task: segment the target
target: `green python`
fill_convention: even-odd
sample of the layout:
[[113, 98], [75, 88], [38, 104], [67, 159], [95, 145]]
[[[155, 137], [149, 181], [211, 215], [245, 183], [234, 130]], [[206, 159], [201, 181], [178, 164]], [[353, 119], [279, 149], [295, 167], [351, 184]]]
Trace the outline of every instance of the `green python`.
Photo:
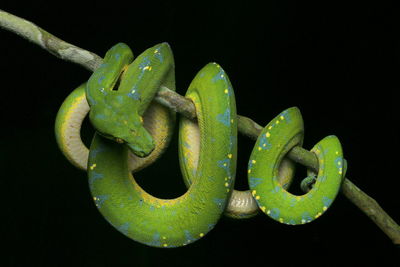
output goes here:
[[[66, 98], [57, 115], [55, 127], [56, 138], [60, 149], [71, 163], [81, 169], [88, 171], [90, 189], [96, 206], [108, 222], [125, 235], [144, 244], [157, 247], [174, 247], [186, 245], [202, 237], [213, 228], [222, 214], [235, 218], [247, 218], [255, 215], [260, 210], [281, 223], [296, 224], [308, 222], [318, 217], [327, 209], [337, 194], [345, 171], [340, 143], [335, 137], [325, 138], [312, 149], [319, 159], [319, 170], [316, 181], [312, 189], [305, 196], [295, 196], [286, 191], [292, 181], [295, 164], [283, 156], [294, 146], [303, 144], [303, 125], [301, 115], [297, 108], [287, 109], [264, 128], [250, 157], [248, 172], [250, 191], [234, 191], [237, 151], [237, 119], [234, 92], [228, 76], [218, 64], [210, 63], [201, 69], [190, 84], [186, 97], [192, 101], [196, 108], [197, 122], [182, 117], [179, 123], [179, 159], [182, 176], [189, 190], [183, 195], [175, 199], [161, 199], [151, 196], [136, 183], [132, 173], [148, 166], [161, 156], [169, 143], [175, 121], [175, 113], [152, 100], [162, 86], [175, 90], [174, 55], [166, 42], [146, 50], [134, 60], [130, 47], [120, 42], [107, 52], [101, 65], [93, 74], [88, 81], [77, 88]], [[96, 132], [89, 149], [85, 146], [80, 137], [81, 124], [87, 113]]]

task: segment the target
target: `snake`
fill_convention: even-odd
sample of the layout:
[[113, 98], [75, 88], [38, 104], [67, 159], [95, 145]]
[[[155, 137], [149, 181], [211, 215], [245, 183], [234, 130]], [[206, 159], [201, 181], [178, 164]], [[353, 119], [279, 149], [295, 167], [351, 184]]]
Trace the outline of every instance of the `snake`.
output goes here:
[[[107, 51], [102, 63], [86, 82], [77, 87], [63, 102], [56, 117], [55, 130], [56, 140], [61, 151], [73, 165], [88, 172], [88, 183], [95, 205], [106, 220], [121, 233], [136, 241], [149, 246], [166, 248], [184, 246], [202, 238], [212, 229], [223, 214], [231, 218], [250, 218], [262, 211], [273, 219], [285, 224], [298, 224], [308, 222], [318, 217], [329, 207], [336, 195], [345, 171], [340, 142], [332, 136], [323, 140], [312, 150], [319, 159], [319, 173], [308, 172], [310, 177], [316, 177], [313, 186], [308, 193], [302, 196], [295, 196], [286, 191], [293, 180], [295, 164], [285, 156], [292, 147], [302, 145], [303, 135], [303, 124], [300, 112], [296, 107], [285, 110], [267, 125], [261, 133], [251, 154], [248, 166], [249, 190], [239, 191], [234, 189], [237, 155], [237, 119], [235, 97], [231, 82], [222, 67], [216, 63], [209, 63], [200, 70], [190, 84], [185, 97], [194, 103], [197, 120], [181, 117], [179, 123], [179, 161], [183, 180], [189, 190], [176, 199], [158, 199], [142, 189], [133, 176], [138, 171], [149, 166], [158, 159], [169, 145], [176, 120], [174, 111], [157, 103], [154, 98], [159, 88], [165, 87], [175, 91], [175, 70], [173, 54], [168, 43], [158, 44], [146, 50], [134, 59], [132, 51], [125, 43], [119, 43]], [[81, 141], [80, 130], [84, 119], [87, 115], [96, 131], [89, 148]], [[331, 154], [335, 150], [334, 164]]]

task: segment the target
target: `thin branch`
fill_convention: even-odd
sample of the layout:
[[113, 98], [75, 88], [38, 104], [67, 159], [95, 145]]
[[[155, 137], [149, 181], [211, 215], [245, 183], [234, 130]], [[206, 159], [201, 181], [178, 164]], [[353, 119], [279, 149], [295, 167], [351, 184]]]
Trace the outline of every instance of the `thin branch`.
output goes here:
[[[64, 60], [72, 62], [82, 66], [87, 69], [93, 71], [101, 64], [102, 58], [91, 52], [68, 43], [58, 38], [37, 26], [33, 23], [13, 15], [4, 11], [0, 10], [0, 27], [12, 32], [38, 45], [52, 54]], [[379, 205], [375, 200], [366, 194], [345, 177], [341, 191], [347, 198], [370, 218], [392, 241], [395, 245], [400, 245], [400, 227]], [[192, 102], [188, 99], [163, 86], [159, 91], [156, 97], [157, 102], [174, 110], [191, 119], [195, 119], [196, 115], [195, 108]], [[295, 147], [286, 155], [292, 160], [315, 170], [318, 170], [318, 163], [314, 154], [300, 147]], [[238, 127], [241, 134], [245, 135], [254, 140], [257, 138], [262, 129], [262, 127], [249, 118], [238, 115]]]
[[11, 14], [0, 9], [0, 27], [12, 32], [30, 41], [46, 50], [57, 57], [62, 59], [68, 61], [78, 64], [91, 71], [93, 71], [99, 67], [102, 61], [102, 58], [95, 54], [66, 42], [49, 33], [31, 22]]

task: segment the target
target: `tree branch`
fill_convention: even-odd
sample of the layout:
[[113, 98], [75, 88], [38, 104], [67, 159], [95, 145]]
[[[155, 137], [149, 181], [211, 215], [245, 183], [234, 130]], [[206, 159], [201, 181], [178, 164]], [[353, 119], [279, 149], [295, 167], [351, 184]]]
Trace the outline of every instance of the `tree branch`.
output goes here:
[[11, 14], [0, 9], [0, 27], [12, 32], [30, 41], [46, 50], [57, 57], [62, 59], [68, 61], [78, 64], [91, 71], [93, 71], [99, 67], [102, 61], [102, 58], [95, 54], [66, 42], [58, 38], [39, 27], [33, 23], [24, 19]]
[[[45, 31], [33, 23], [13, 15], [4, 11], [0, 10], [0, 27], [12, 32], [38, 45], [52, 54], [64, 60], [75, 63], [93, 72], [102, 63], [102, 58], [93, 53], [66, 42]], [[400, 245], [400, 226], [381, 208], [377, 202], [352, 183], [349, 179], [345, 178], [342, 186], [341, 191], [347, 198], [370, 218], [392, 241], [395, 245]], [[184, 97], [167, 88], [163, 87], [159, 91], [156, 97], [157, 102], [174, 110], [191, 119], [195, 119], [196, 115], [195, 108], [192, 102]], [[295, 147], [289, 152], [287, 156], [294, 161], [310, 168], [314, 170], [318, 170], [318, 163], [314, 154], [300, 147]], [[262, 127], [249, 118], [238, 115], [238, 127], [241, 134], [245, 135], [254, 140], [256, 140], [262, 129]]]

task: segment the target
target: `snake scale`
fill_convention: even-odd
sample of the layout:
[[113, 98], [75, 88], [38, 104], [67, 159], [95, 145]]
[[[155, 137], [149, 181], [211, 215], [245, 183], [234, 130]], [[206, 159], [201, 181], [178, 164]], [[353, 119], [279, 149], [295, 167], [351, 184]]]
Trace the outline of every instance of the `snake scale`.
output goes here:
[[[312, 150], [318, 159], [319, 169], [317, 173], [309, 171], [308, 178], [313, 184], [307, 194], [297, 196], [286, 191], [293, 179], [294, 163], [283, 156], [294, 146], [301, 146], [303, 141], [303, 121], [299, 109], [295, 107], [287, 109], [274, 118], [263, 130], [256, 142], [248, 163], [248, 179], [250, 191], [239, 191], [234, 189], [237, 153], [237, 118], [234, 92], [226, 72], [217, 63], [209, 63], [198, 72], [187, 90], [186, 97], [192, 101], [196, 109], [197, 121], [181, 118], [179, 122], [179, 159], [182, 176], [188, 189], [186, 193], [176, 199], [159, 199], [144, 191], [134, 179], [134, 173], [156, 161], [168, 146], [175, 123], [175, 112], [153, 101], [158, 89], [164, 86], [175, 91], [175, 79], [174, 60], [171, 48], [167, 43], [158, 44], [146, 50], [135, 59], [129, 47], [123, 43], [119, 43], [107, 51], [102, 64], [91, 76], [89, 80], [77, 88], [65, 99], [56, 117], [55, 132], [59, 147], [68, 160], [77, 167], [88, 172], [88, 182], [95, 205], [108, 222], [126, 236], [141, 243], [156, 247], [177, 247], [189, 244], [203, 237], [212, 229], [223, 214], [233, 218], [249, 218], [261, 211], [278, 222], [295, 225], [307, 223], [317, 218], [328, 209], [338, 192], [346, 170], [341, 145], [337, 137], [329, 136], [320, 141]], [[81, 140], [80, 133], [82, 122], [89, 112], [90, 121], [96, 130], [89, 149]]]

